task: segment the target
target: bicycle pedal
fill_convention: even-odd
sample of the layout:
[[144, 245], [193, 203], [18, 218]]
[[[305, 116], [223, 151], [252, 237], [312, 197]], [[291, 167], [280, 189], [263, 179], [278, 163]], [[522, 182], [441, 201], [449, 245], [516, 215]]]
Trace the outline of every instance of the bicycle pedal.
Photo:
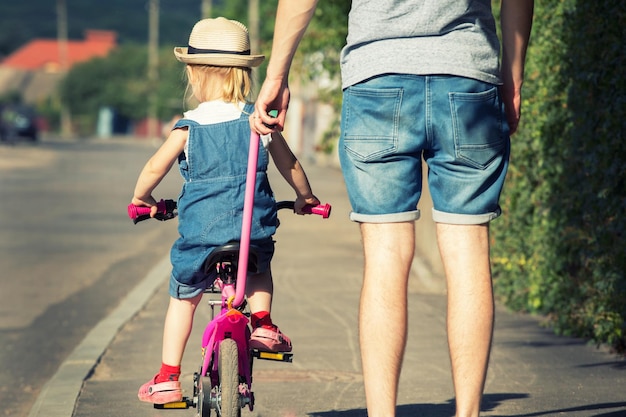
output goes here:
[[191, 399], [187, 397], [183, 397], [183, 400], [181, 401], [172, 402], [163, 404], [153, 404], [154, 409], [187, 409], [193, 405], [192, 401]]
[[293, 353], [287, 353], [279, 352], [277, 353], [260, 351], [255, 349], [253, 352], [253, 356], [258, 359], [278, 361], [287, 362], [291, 363], [293, 360]]

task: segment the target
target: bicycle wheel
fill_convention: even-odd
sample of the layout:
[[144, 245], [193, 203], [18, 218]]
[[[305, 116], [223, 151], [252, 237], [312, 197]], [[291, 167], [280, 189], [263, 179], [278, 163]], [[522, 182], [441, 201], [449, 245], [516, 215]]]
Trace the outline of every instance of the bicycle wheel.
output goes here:
[[238, 350], [235, 340], [230, 339], [225, 339], [220, 343], [219, 352], [218, 372], [220, 383], [220, 391], [218, 411], [220, 417], [241, 417], [241, 410], [239, 398]]

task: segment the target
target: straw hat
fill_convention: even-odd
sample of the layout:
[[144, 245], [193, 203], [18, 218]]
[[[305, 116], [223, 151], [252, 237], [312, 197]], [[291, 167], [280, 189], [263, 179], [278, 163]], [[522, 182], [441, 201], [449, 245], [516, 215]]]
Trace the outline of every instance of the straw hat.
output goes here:
[[192, 64], [235, 67], [255, 67], [260, 65], [265, 57], [261, 55], [250, 55], [250, 42], [247, 28], [239, 22], [221, 17], [213, 19], [203, 19], [194, 25], [189, 38], [188, 47], [174, 47], [174, 53], [177, 59], [183, 63]]

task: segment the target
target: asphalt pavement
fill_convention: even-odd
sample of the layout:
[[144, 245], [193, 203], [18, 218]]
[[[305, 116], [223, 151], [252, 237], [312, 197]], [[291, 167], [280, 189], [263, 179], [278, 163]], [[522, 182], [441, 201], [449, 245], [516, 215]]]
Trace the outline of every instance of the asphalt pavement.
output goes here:
[[[254, 361], [253, 386], [256, 402], [253, 412], [243, 409], [242, 417], [354, 417], [366, 415], [358, 345], [357, 312], [362, 270], [362, 256], [358, 227], [348, 220], [349, 208], [341, 173], [335, 168], [304, 163], [317, 197], [333, 206], [332, 216], [325, 220], [315, 216], [296, 216], [287, 212], [280, 212], [281, 225], [276, 235], [277, 247], [272, 267], [275, 281], [273, 319], [293, 341], [294, 363]], [[483, 403], [483, 416], [581, 416], [609, 417], [626, 416], [626, 360], [579, 339], [555, 336], [535, 318], [511, 313], [498, 306], [494, 343]], [[157, 372], [160, 362], [162, 328], [167, 304], [168, 256], [164, 252], [163, 260], [146, 273], [144, 280], [121, 301], [117, 309], [90, 332], [43, 389], [28, 417], [102, 417], [111, 416], [162, 417], [194, 416], [197, 410], [160, 410], [136, 399], [137, 388]], [[447, 417], [454, 415], [453, 394], [445, 331], [445, 294], [426, 290], [419, 283], [419, 276], [411, 278], [409, 300], [409, 335], [398, 397], [398, 417], [420, 416]], [[192, 376], [200, 364], [200, 341], [202, 332], [210, 316], [209, 307], [203, 302], [196, 315], [195, 326], [186, 350], [181, 378], [186, 396], [192, 394]], [[278, 199], [293, 199], [292, 194], [283, 182], [275, 178], [272, 183]], [[142, 228], [160, 227], [160, 222], [141, 223]], [[395, 291], [385, 286], [385, 277], [380, 278], [380, 291]]]

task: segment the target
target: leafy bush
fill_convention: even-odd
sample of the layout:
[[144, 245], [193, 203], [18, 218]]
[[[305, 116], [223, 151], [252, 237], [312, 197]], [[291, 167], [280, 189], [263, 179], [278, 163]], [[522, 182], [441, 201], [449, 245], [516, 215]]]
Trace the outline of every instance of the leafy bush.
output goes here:
[[91, 60], [73, 67], [64, 80], [61, 86], [61, 98], [69, 107], [74, 117], [82, 118], [85, 124], [93, 127], [100, 107], [109, 107], [114, 109], [122, 116], [131, 120], [138, 120], [147, 116], [148, 100], [151, 91], [156, 90], [159, 105], [158, 116], [168, 120], [175, 112], [180, 112], [183, 105], [184, 84], [183, 79], [183, 65], [174, 59], [171, 46], [160, 50], [159, 67], [159, 80], [156, 86], [152, 86], [146, 77], [147, 69], [147, 47], [138, 45], [125, 45], [118, 48], [106, 57]]
[[512, 309], [547, 315], [557, 333], [589, 338], [597, 343], [607, 343], [618, 351], [626, 351], [626, 253], [624, 241], [626, 202], [625, 166], [626, 160], [625, 127], [626, 91], [623, 70], [626, 59], [623, 53], [623, 28], [626, 23], [626, 5], [620, 0], [589, 2], [578, 0], [550, 0], [536, 4], [535, 17], [524, 90], [522, 128], [512, 139], [512, 158], [509, 176], [502, 198], [505, 217], [493, 223], [494, 255], [494, 272], [497, 294]]

